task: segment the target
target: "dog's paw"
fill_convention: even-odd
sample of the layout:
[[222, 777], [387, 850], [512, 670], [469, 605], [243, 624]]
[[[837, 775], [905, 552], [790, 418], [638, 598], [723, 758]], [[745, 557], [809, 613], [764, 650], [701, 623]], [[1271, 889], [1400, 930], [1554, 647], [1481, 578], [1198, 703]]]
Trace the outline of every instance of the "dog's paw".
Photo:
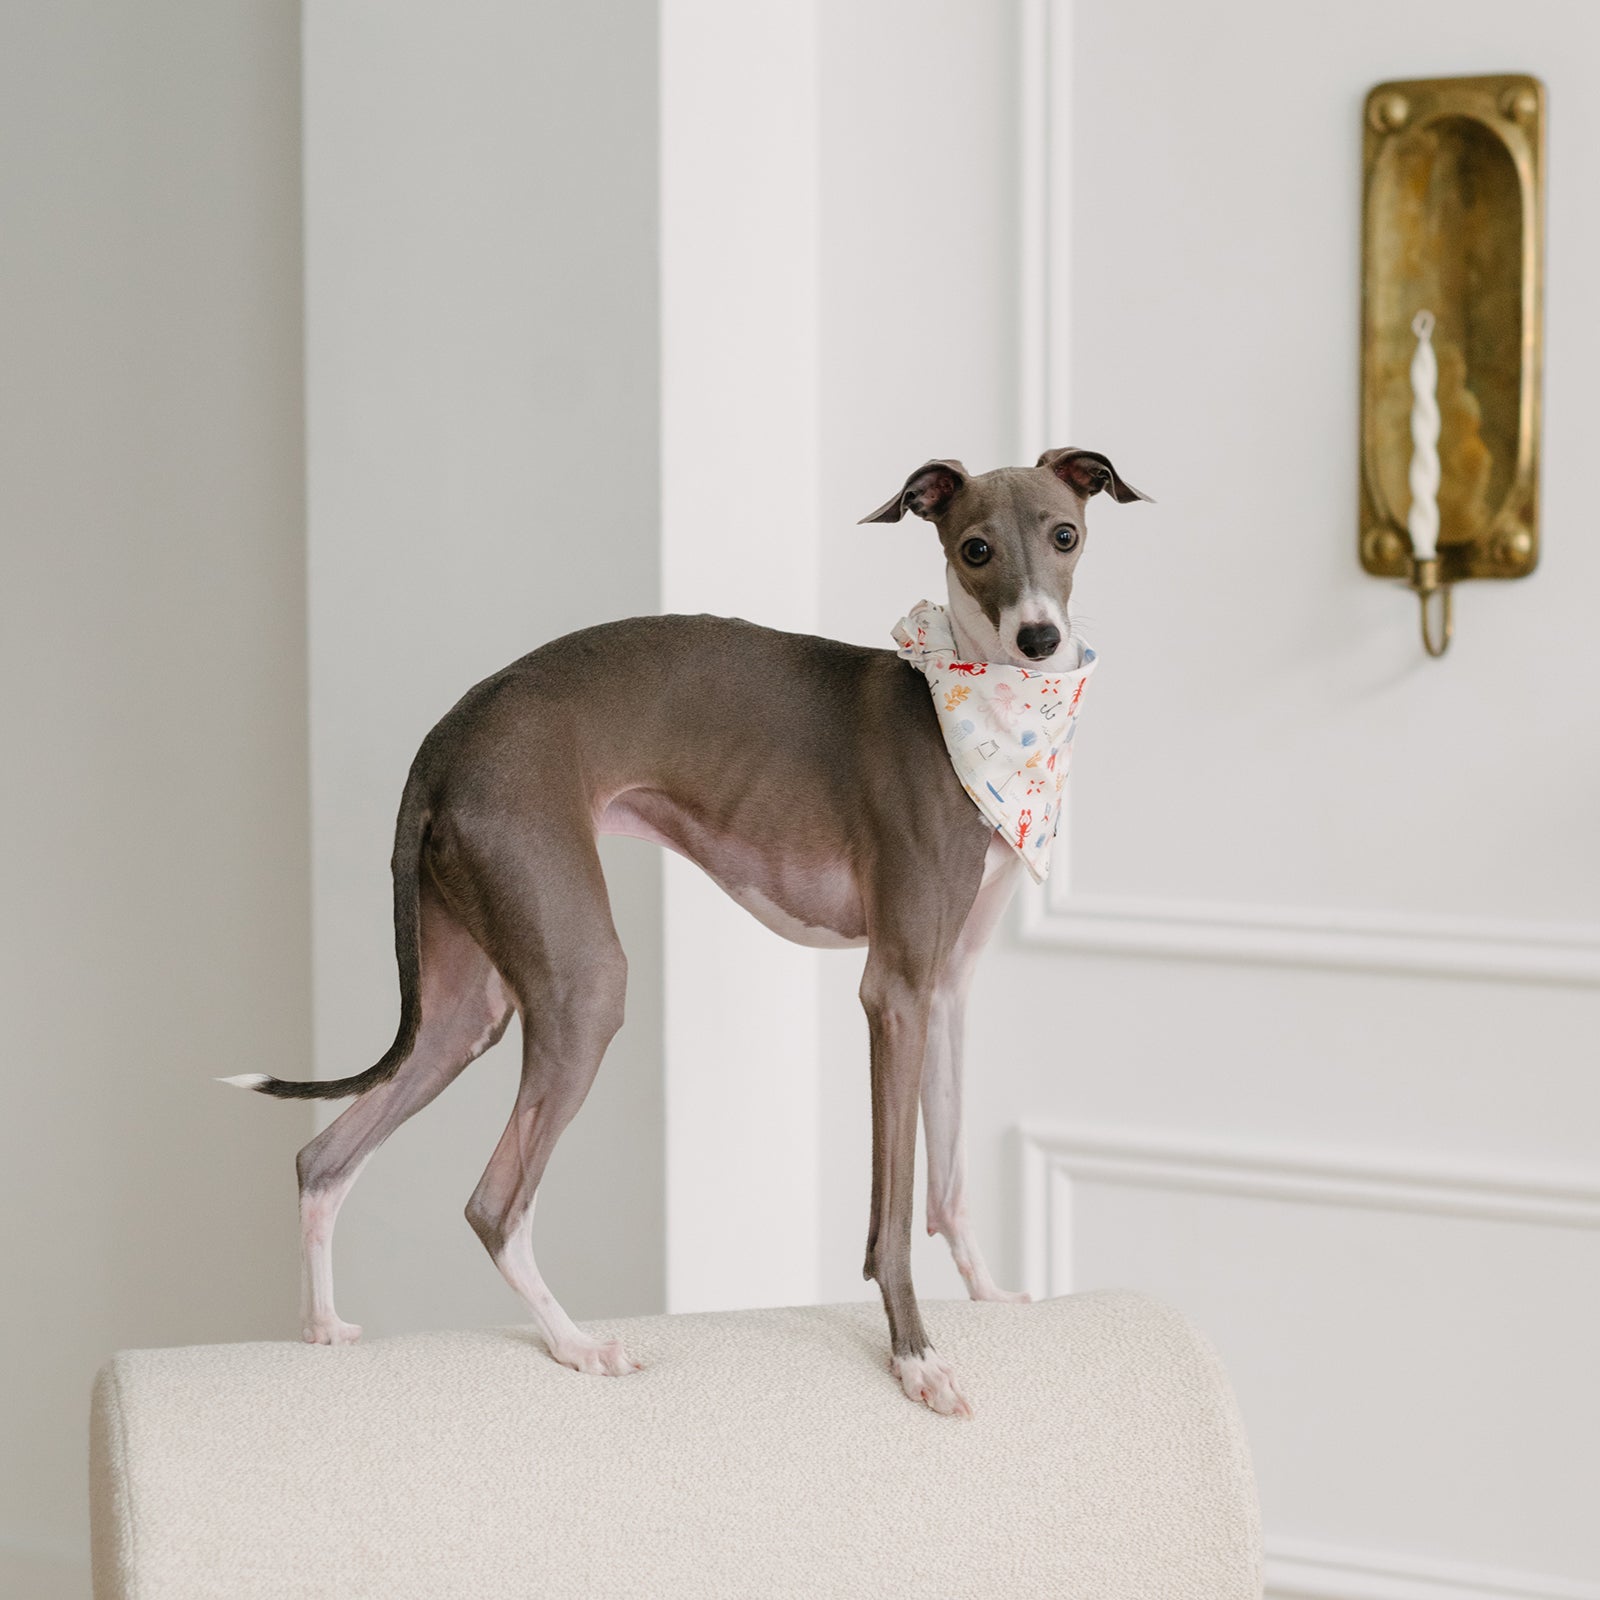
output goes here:
[[974, 1289], [970, 1293], [970, 1298], [975, 1301], [1016, 1304], [1029, 1304], [1032, 1300], [1031, 1294], [1023, 1291], [1004, 1291], [991, 1284]]
[[895, 1357], [891, 1362], [891, 1369], [908, 1398], [925, 1404], [938, 1414], [968, 1418], [972, 1417], [972, 1408], [958, 1386], [951, 1363], [930, 1349], [920, 1356], [911, 1355]]
[[308, 1343], [326, 1345], [344, 1345], [357, 1343], [363, 1331], [359, 1325], [349, 1324], [335, 1317], [314, 1319], [303, 1327], [303, 1339]]
[[565, 1344], [552, 1350], [553, 1357], [562, 1364], [578, 1372], [604, 1376], [622, 1376], [642, 1369], [642, 1364], [631, 1359], [619, 1340], [604, 1343], [584, 1341]]

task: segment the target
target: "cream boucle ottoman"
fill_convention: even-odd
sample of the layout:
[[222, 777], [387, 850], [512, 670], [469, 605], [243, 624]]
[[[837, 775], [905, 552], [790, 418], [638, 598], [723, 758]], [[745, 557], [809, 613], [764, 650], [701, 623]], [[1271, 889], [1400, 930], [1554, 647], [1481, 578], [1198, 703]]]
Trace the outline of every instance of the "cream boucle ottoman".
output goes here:
[[876, 1304], [628, 1319], [590, 1326], [622, 1337], [646, 1370], [621, 1379], [585, 1378], [554, 1364], [524, 1329], [407, 1336], [337, 1349], [273, 1343], [122, 1352], [101, 1371], [93, 1400], [91, 1477], [98, 1600], [448, 1599], [517, 1596], [757, 1597], [762, 1596], [1064, 1596], [1084, 1600], [1259, 1600], [1258, 1525], [1248, 1454], [1225, 1378], [1212, 1351], [1177, 1313], [1137, 1295], [1101, 1292], [1026, 1306], [924, 1303], [931, 1338], [957, 1365], [977, 1415], [963, 1423], [908, 1403], [887, 1370], [885, 1322]]

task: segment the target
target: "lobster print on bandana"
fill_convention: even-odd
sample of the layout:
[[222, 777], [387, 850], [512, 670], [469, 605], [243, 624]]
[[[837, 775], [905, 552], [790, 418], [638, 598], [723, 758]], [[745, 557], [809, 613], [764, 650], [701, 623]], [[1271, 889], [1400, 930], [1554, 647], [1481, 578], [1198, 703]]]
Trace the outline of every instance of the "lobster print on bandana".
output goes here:
[[1020, 855], [1033, 881], [1044, 883], [1063, 806], [1072, 742], [1084, 688], [1097, 660], [1096, 651], [1082, 646], [1079, 665], [1066, 671], [1048, 671], [958, 660], [946, 608], [923, 600], [892, 630], [900, 656], [925, 675], [955, 774], [982, 814]]

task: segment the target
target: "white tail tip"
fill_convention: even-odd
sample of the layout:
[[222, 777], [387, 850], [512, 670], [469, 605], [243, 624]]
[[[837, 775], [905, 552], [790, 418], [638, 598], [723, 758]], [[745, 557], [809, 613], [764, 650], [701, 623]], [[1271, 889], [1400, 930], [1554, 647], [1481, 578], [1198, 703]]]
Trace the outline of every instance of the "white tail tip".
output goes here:
[[263, 1073], [245, 1073], [232, 1076], [220, 1077], [216, 1081], [243, 1089], [255, 1089], [269, 1081], [268, 1075]]

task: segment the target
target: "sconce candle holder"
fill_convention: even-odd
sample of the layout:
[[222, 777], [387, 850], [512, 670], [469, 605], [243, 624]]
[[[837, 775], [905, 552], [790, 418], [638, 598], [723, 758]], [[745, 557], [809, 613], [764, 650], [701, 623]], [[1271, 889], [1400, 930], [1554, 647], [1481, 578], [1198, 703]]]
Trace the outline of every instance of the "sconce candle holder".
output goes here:
[[1452, 585], [1465, 579], [1526, 577], [1539, 554], [1538, 479], [1542, 322], [1545, 92], [1535, 77], [1510, 75], [1381, 83], [1367, 96], [1364, 131], [1363, 282], [1360, 557], [1367, 573], [1404, 580], [1420, 599], [1423, 645], [1431, 657], [1444, 654], [1454, 631]]

